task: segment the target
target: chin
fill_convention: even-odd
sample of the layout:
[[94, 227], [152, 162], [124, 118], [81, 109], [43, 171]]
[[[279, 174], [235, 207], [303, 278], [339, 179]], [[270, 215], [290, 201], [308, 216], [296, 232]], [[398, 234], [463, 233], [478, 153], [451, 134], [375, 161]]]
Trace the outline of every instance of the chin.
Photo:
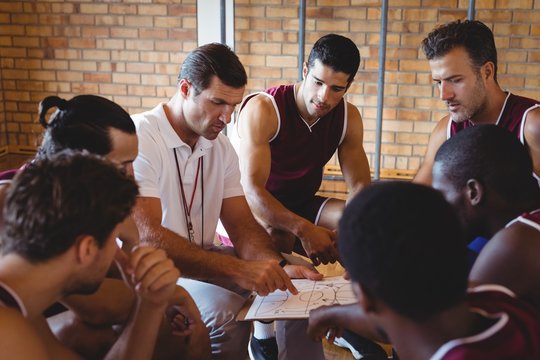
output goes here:
[[451, 120], [456, 123], [462, 123], [470, 119], [466, 116], [462, 116], [459, 114], [452, 114], [451, 112], [450, 116]]
[[215, 140], [219, 135], [219, 133], [212, 133], [214, 134], [210, 134], [203, 136], [203, 137], [208, 140]]

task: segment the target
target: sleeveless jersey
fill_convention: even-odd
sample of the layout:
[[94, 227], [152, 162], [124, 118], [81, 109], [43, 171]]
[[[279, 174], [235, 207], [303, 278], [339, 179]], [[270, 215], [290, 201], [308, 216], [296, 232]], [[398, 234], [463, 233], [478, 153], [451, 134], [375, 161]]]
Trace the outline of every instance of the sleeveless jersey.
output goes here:
[[530, 226], [534, 228], [539, 231], [540, 231], [540, 209], [536, 209], [536, 210], [522, 214], [513, 220], [511, 221], [505, 226], [506, 228], [517, 222], [519, 222]]
[[[536, 100], [508, 93], [498, 118], [495, 124], [506, 129], [516, 136], [520, 140], [522, 144], [526, 145], [524, 133], [525, 120], [528, 112], [540, 106], [540, 102]], [[475, 125], [469, 120], [463, 122], [459, 123], [452, 121], [448, 121], [447, 134], [447, 140], [461, 130]], [[534, 176], [540, 184], [540, 175], [533, 173]]]
[[255, 95], [260, 94], [268, 96], [272, 101], [278, 120], [277, 131], [270, 140], [271, 158], [271, 168], [269, 177], [266, 183], [266, 189], [287, 208], [297, 208], [306, 201], [311, 200], [321, 185], [324, 167], [333, 155], [344, 138], [347, 125], [347, 112], [346, 103], [343, 98], [336, 107], [323, 117], [310, 125], [301, 117], [296, 106], [294, 84], [279, 86], [267, 89], [263, 92], [249, 95], [243, 102], [241, 107]]
[[540, 314], [535, 307], [517, 298], [510, 290], [498, 285], [484, 285], [470, 289], [466, 299], [472, 311], [494, 322], [491, 326], [477, 334], [464, 338], [455, 339], [446, 343], [432, 356], [430, 360], [477, 360], [516, 359], [527, 360], [540, 359]]

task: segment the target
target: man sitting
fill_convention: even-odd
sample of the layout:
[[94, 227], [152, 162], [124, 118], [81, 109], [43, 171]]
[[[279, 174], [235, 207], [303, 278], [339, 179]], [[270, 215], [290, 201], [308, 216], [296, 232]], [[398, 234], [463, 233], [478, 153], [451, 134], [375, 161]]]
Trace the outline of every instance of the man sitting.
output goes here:
[[[309, 333], [320, 340], [330, 328], [330, 336], [340, 335], [337, 322], [360, 335], [392, 343], [401, 359], [538, 359], [540, 355], [540, 315], [534, 307], [517, 299], [511, 291], [499, 285], [483, 286], [467, 290], [467, 268], [466, 241], [457, 215], [439, 192], [425, 186], [403, 182], [386, 182], [371, 186], [360, 193], [346, 208], [340, 223], [340, 254], [351, 277], [353, 290], [359, 300], [356, 307], [336, 307], [338, 318], [326, 322], [316, 318], [319, 312], [330, 313], [324, 309], [311, 312]], [[345, 308], [350, 310], [348, 314], [339, 313]]]
[[7, 191], [3, 212], [4, 223], [1, 229], [0, 282], [0, 336], [3, 352], [11, 358], [26, 359], [79, 359], [78, 355], [58, 342], [49, 329], [42, 314], [46, 308], [66, 295], [91, 293], [97, 290], [115, 259], [124, 273], [125, 281], [138, 295], [131, 317], [116, 342], [107, 354], [105, 359], [151, 359], [158, 331], [164, 311], [175, 290], [175, 284], [179, 272], [163, 251], [147, 247], [137, 247], [128, 256], [117, 248], [116, 239], [121, 223], [129, 216], [138, 192], [136, 183], [115, 166], [97, 157], [75, 153], [62, 153], [49, 159], [35, 161], [18, 174]]

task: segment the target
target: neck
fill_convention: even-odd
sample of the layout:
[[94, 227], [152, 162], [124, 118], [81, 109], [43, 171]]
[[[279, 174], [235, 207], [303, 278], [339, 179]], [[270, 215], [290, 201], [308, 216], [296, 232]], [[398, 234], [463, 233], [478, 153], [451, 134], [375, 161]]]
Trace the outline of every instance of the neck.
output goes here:
[[415, 360], [428, 359], [443, 345], [447, 342], [451, 340], [472, 335], [479, 332], [490, 325], [485, 323], [476, 314], [471, 313], [465, 302], [446, 310], [434, 317], [425, 321], [420, 322], [409, 319], [397, 314], [387, 319], [386, 329], [390, 339], [401, 359]]
[[477, 114], [469, 120], [476, 125], [485, 124], [495, 124], [498, 119], [501, 112], [503, 108], [507, 95], [507, 93], [500, 88], [498, 84], [494, 84], [492, 91], [489, 91], [486, 97], [486, 106], [481, 112]]
[[33, 318], [42, 314], [49, 306], [62, 297], [63, 293], [62, 285], [66, 276], [66, 271], [65, 266], [58, 266], [54, 261], [36, 264], [32, 264], [23, 258], [17, 255], [10, 254], [0, 257], [0, 280], [8, 286], [19, 296], [27, 310], [29, 318]]
[[507, 225], [511, 221], [523, 213], [538, 209], [540, 206], [538, 201], [530, 201], [517, 203], [506, 202], [499, 206], [490, 206], [489, 213], [486, 217], [488, 220], [487, 227], [489, 231], [488, 238], [490, 238]]
[[178, 91], [169, 101], [168, 103], [163, 105], [166, 116], [168, 121], [171, 125], [176, 133], [183, 142], [190, 146], [192, 151], [200, 136], [191, 130], [185, 118], [183, 111], [183, 101], [180, 96]]

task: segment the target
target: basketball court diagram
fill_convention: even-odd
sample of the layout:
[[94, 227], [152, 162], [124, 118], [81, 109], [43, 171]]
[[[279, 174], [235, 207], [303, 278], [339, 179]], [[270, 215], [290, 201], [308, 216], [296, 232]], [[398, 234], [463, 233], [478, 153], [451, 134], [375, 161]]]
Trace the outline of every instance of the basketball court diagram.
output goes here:
[[303, 279], [293, 279], [292, 281], [299, 293], [294, 295], [288, 291], [282, 291], [278, 290], [267, 296], [256, 296], [246, 315], [245, 320], [266, 319], [281, 319], [308, 318], [310, 310], [326, 305], [340, 304], [344, 305], [356, 302], [356, 298], [353, 292], [349, 281], [340, 276], [324, 278], [322, 281], [315, 281]]

